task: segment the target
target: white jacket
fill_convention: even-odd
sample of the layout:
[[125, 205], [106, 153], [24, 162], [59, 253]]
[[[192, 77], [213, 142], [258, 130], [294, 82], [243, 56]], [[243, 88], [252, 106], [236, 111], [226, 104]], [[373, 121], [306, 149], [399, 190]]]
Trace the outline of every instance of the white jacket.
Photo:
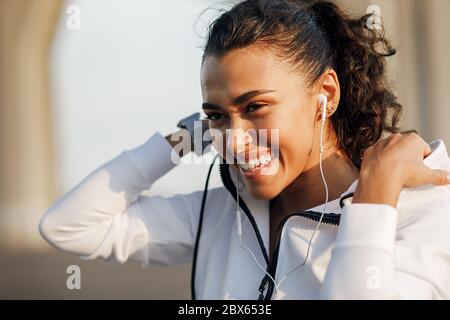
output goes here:
[[[423, 186], [418, 188], [402, 189], [397, 208], [380, 204], [352, 204], [349, 200], [342, 210], [338, 199], [328, 203], [327, 212], [340, 214], [340, 225], [322, 224], [313, 242], [308, 263], [294, 273], [279, 286], [278, 299], [450, 299], [450, 187]], [[100, 258], [122, 263], [130, 259], [149, 264], [175, 265], [192, 261], [193, 252], [203, 191], [171, 196], [145, 196], [140, 194], [176, 165], [171, 160], [172, 149], [160, 132], [155, 132], [145, 143], [133, 149], [126, 150], [90, 174], [73, 189], [55, 202], [47, 211], [41, 221], [39, 228], [43, 237], [57, 248], [74, 253], [88, 259]], [[248, 252], [239, 246], [236, 228], [235, 200], [226, 185], [208, 191], [197, 262], [196, 293], [198, 299], [257, 299], [261, 282], [265, 275]], [[295, 216], [287, 220], [282, 233], [275, 278], [277, 282], [304, 260], [308, 242], [317, 223], [306, 217]], [[269, 244], [269, 201], [256, 200], [245, 189], [240, 194], [256, 223], [266, 248]], [[443, 140], [437, 140], [430, 144], [433, 151], [424, 161], [428, 168], [450, 170], [450, 161]], [[248, 216], [242, 214], [243, 244], [252, 250], [261, 265], [266, 266], [264, 258]], [[356, 189], [357, 179], [343, 195], [347, 195]], [[321, 212], [323, 205], [311, 209]]]

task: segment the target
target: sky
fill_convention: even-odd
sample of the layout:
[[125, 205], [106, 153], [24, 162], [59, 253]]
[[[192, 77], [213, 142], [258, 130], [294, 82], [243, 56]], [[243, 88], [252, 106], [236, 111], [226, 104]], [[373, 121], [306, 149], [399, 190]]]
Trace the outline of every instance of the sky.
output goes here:
[[[197, 0], [167, 0], [163, 1], [147, 0], [80, 0], [67, 2], [64, 7], [54, 41], [51, 56], [51, 76], [55, 139], [57, 150], [57, 168], [59, 193], [65, 193], [71, 189], [92, 171], [119, 154], [124, 150], [133, 148], [143, 143], [158, 130], [164, 136], [177, 130], [176, 125], [181, 118], [201, 110], [200, 66], [206, 26], [218, 14], [218, 10], [210, 10], [199, 16], [208, 7], [221, 8], [217, 1]], [[148, 193], [152, 194], [169, 195], [177, 193], [189, 193], [203, 188], [209, 165], [205, 164], [180, 164], [156, 182]], [[210, 188], [221, 186], [217, 165], [210, 182]], [[78, 19], [74, 29], [73, 17]]]

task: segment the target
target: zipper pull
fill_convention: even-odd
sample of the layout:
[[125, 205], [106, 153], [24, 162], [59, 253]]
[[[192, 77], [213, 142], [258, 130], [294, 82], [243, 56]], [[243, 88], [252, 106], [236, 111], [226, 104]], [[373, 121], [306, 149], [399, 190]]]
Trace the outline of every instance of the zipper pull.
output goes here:
[[267, 275], [265, 275], [260, 285], [259, 290], [260, 294], [259, 295], [258, 300], [264, 300], [264, 292], [267, 286], [268, 282], [269, 279]]

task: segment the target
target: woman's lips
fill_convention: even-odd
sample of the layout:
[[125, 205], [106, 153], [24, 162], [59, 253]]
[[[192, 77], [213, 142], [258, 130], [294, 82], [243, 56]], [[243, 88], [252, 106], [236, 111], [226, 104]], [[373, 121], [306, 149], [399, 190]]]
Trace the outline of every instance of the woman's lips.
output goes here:
[[274, 165], [277, 160], [276, 158], [272, 156], [270, 161], [267, 163], [254, 168], [253, 169], [245, 170], [238, 164], [239, 169], [243, 176], [247, 179], [252, 179], [270, 175], [273, 174], [273, 170], [271, 169], [275, 166]]

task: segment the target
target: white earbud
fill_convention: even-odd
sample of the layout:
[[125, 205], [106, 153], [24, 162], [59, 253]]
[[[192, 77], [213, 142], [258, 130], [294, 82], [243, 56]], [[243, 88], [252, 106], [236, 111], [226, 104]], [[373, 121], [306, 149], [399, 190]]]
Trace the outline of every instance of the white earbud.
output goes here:
[[275, 291], [275, 299], [278, 300], [278, 296], [279, 288], [284, 281], [292, 274], [307, 263], [312, 242], [322, 222], [328, 203], [328, 186], [324, 176], [322, 165], [322, 158], [324, 150], [323, 145], [323, 137], [324, 125], [327, 113], [327, 104], [328, 100], [325, 94], [320, 94], [319, 97], [321, 108], [321, 118], [320, 149], [320, 169], [321, 175], [325, 188], [325, 205], [318, 223], [310, 239], [308, 244], [306, 256], [302, 264], [298, 266], [285, 275], [278, 283], [274, 279], [258, 261], [254, 253], [247, 247], [243, 243], [242, 235], [243, 233], [242, 228], [241, 213], [239, 205], [239, 193], [237, 171], [234, 170], [236, 190], [236, 217], [237, 233], [240, 246], [248, 252], [258, 266], [270, 279], [274, 285]]
[[320, 140], [320, 153], [322, 154], [324, 150], [323, 149], [322, 139], [324, 124], [326, 120], [327, 110], [327, 102], [328, 100], [325, 94], [320, 94], [319, 97], [321, 108], [321, 124], [322, 124]]
[[321, 108], [322, 113], [321, 120], [323, 122], [325, 122], [326, 118], [327, 110], [327, 104], [328, 100], [326, 96], [327, 95], [321, 94], [319, 96]]
[[[325, 204], [322, 213], [315, 229], [309, 240], [308, 244], [305, 258], [303, 262], [295, 268], [282, 277], [278, 283], [277, 288], [281, 287], [282, 283], [294, 273], [305, 265], [308, 261], [309, 256], [312, 243], [314, 238], [320, 227], [327, 208], [329, 198], [329, 194], [328, 185], [324, 175], [322, 163], [324, 150], [323, 145], [323, 136], [324, 126], [326, 118], [327, 112], [327, 98], [325, 94], [320, 94], [319, 97], [322, 113], [321, 120], [320, 144], [319, 163], [320, 171], [322, 180], [324, 184], [325, 190]], [[277, 295], [275, 297], [277, 300]]]

